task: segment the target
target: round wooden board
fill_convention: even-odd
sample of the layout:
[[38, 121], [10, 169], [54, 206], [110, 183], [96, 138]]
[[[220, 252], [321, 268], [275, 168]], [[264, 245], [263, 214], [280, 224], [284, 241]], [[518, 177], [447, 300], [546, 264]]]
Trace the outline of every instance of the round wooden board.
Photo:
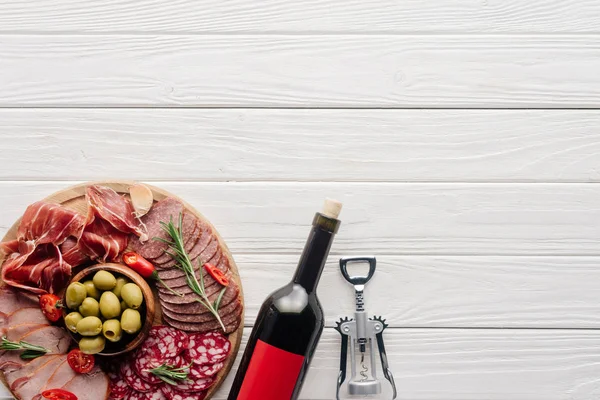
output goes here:
[[[110, 187], [119, 193], [128, 194], [130, 186], [137, 182], [129, 181], [102, 181], [98, 182], [89, 182], [73, 186], [55, 193], [43, 200], [50, 202], [58, 203], [75, 210], [85, 215], [87, 214], [87, 204], [85, 200], [85, 190], [87, 186], [94, 184], [102, 185]], [[181, 201], [184, 205], [187, 211], [192, 213], [211, 227], [218, 239], [223, 253], [227, 256], [231, 268], [232, 276], [240, 288], [240, 299], [244, 305], [243, 288], [236, 264], [226, 244], [213, 225], [200, 213], [188, 203], [184, 200], [162, 189], [149, 185], [147, 185], [152, 191], [155, 201], [159, 201], [167, 197], [174, 197]], [[222, 370], [218, 373], [216, 382], [209, 391], [206, 399], [212, 398], [213, 394], [222, 384], [232, 367], [239, 349], [243, 333], [244, 317], [245, 306], [242, 311], [240, 327], [228, 336], [232, 346], [231, 352]], [[162, 324], [162, 315], [155, 284], [153, 288], [155, 296], [156, 311], [154, 321], [155, 325]], [[3, 241], [16, 239], [16, 234], [21, 217], [19, 218], [9, 230], [2, 240]], [[0, 266], [4, 263], [4, 257], [0, 252]], [[3, 375], [2, 380], [6, 386]], [[24, 210], [27, 205], [22, 205]]]

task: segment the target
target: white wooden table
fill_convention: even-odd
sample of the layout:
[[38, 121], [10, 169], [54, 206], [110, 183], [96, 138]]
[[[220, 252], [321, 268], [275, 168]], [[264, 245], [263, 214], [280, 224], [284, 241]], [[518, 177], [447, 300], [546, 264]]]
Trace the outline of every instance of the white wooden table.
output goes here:
[[[340, 278], [336, 263], [341, 255], [375, 254], [380, 267], [366, 294], [369, 309], [388, 317], [387, 348], [402, 400], [594, 400], [600, 398], [600, 106], [600, 2], [596, 0], [309, 0], [298, 2], [279, 0], [170, 0], [0, 0], [0, 230], [2, 234], [31, 202], [74, 183], [94, 179], [127, 178], [151, 182], [186, 198], [220, 229], [239, 265], [247, 301], [247, 333], [266, 294], [290, 279], [314, 213], [327, 195], [343, 200], [342, 225], [319, 289], [328, 322], [302, 394], [302, 400], [332, 400], [337, 372], [339, 337], [332, 327], [338, 317], [352, 312], [352, 291]], [[216, 398], [225, 400], [233, 373]]]

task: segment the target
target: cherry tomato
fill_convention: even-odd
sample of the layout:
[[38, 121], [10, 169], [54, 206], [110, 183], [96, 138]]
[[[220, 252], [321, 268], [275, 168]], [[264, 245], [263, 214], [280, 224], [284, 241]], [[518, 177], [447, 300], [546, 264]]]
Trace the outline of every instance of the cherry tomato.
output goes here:
[[89, 373], [93, 368], [95, 363], [95, 359], [93, 355], [85, 354], [78, 349], [74, 349], [69, 352], [67, 356], [67, 360], [69, 365], [75, 372], [80, 373]]
[[43, 313], [49, 321], [54, 322], [58, 321], [62, 316], [62, 312], [60, 309], [62, 305], [59, 297], [53, 294], [45, 294], [41, 296], [39, 301], [40, 307]]
[[62, 389], [50, 389], [42, 392], [42, 396], [46, 399], [53, 400], [78, 400], [77, 396], [70, 392]]
[[215, 280], [219, 283], [224, 286], [228, 286], [229, 284], [229, 280], [222, 271], [217, 268], [211, 264], [207, 263], [203, 265], [205, 266], [204, 267]]

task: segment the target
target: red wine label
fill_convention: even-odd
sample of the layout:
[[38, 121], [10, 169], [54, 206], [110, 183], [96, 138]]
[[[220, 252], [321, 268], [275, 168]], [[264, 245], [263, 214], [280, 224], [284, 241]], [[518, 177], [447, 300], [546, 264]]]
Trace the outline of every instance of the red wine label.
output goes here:
[[304, 361], [304, 357], [278, 348], [259, 340], [258, 339], [245, 376], [237, 400], [290, 400]]

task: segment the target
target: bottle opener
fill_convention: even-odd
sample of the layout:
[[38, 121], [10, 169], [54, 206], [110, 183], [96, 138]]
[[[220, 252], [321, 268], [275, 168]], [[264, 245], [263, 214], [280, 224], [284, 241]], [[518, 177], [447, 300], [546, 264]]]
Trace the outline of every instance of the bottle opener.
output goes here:
[[[397, 395], [394, 379], [389, 367], [383, 339], [383, 332], [388, 326], [381, 317], [368, 318], [364, 306], [364, 289], [367, 282], [373, 277], [376, 267], [376, 261], [375, 257], [340, 258], [340, 269], [343, 276], [355, 288], [356, 309], [353, 319], [341, 318], [335, 329], [342, 335], [341, 349], [340, 370], [337, 383], [336, 400], [340, 399], [340, 389], [346, 378], [348, 347], [350, 341], [351, 377], [348, 383], [348, 392], [352, 395], [375, 395], [381, 393], [381, 383], [376, 374], [376, 358], [373, 344], [376, 340], [384, 376], [391, 384], [393, 391], [393, 400]], [[350, 276], [347, 269], [347, 263], [368, 263], [369, 269], [367, 276]], [[361, 370], [357, 373], [358, 366]]]

